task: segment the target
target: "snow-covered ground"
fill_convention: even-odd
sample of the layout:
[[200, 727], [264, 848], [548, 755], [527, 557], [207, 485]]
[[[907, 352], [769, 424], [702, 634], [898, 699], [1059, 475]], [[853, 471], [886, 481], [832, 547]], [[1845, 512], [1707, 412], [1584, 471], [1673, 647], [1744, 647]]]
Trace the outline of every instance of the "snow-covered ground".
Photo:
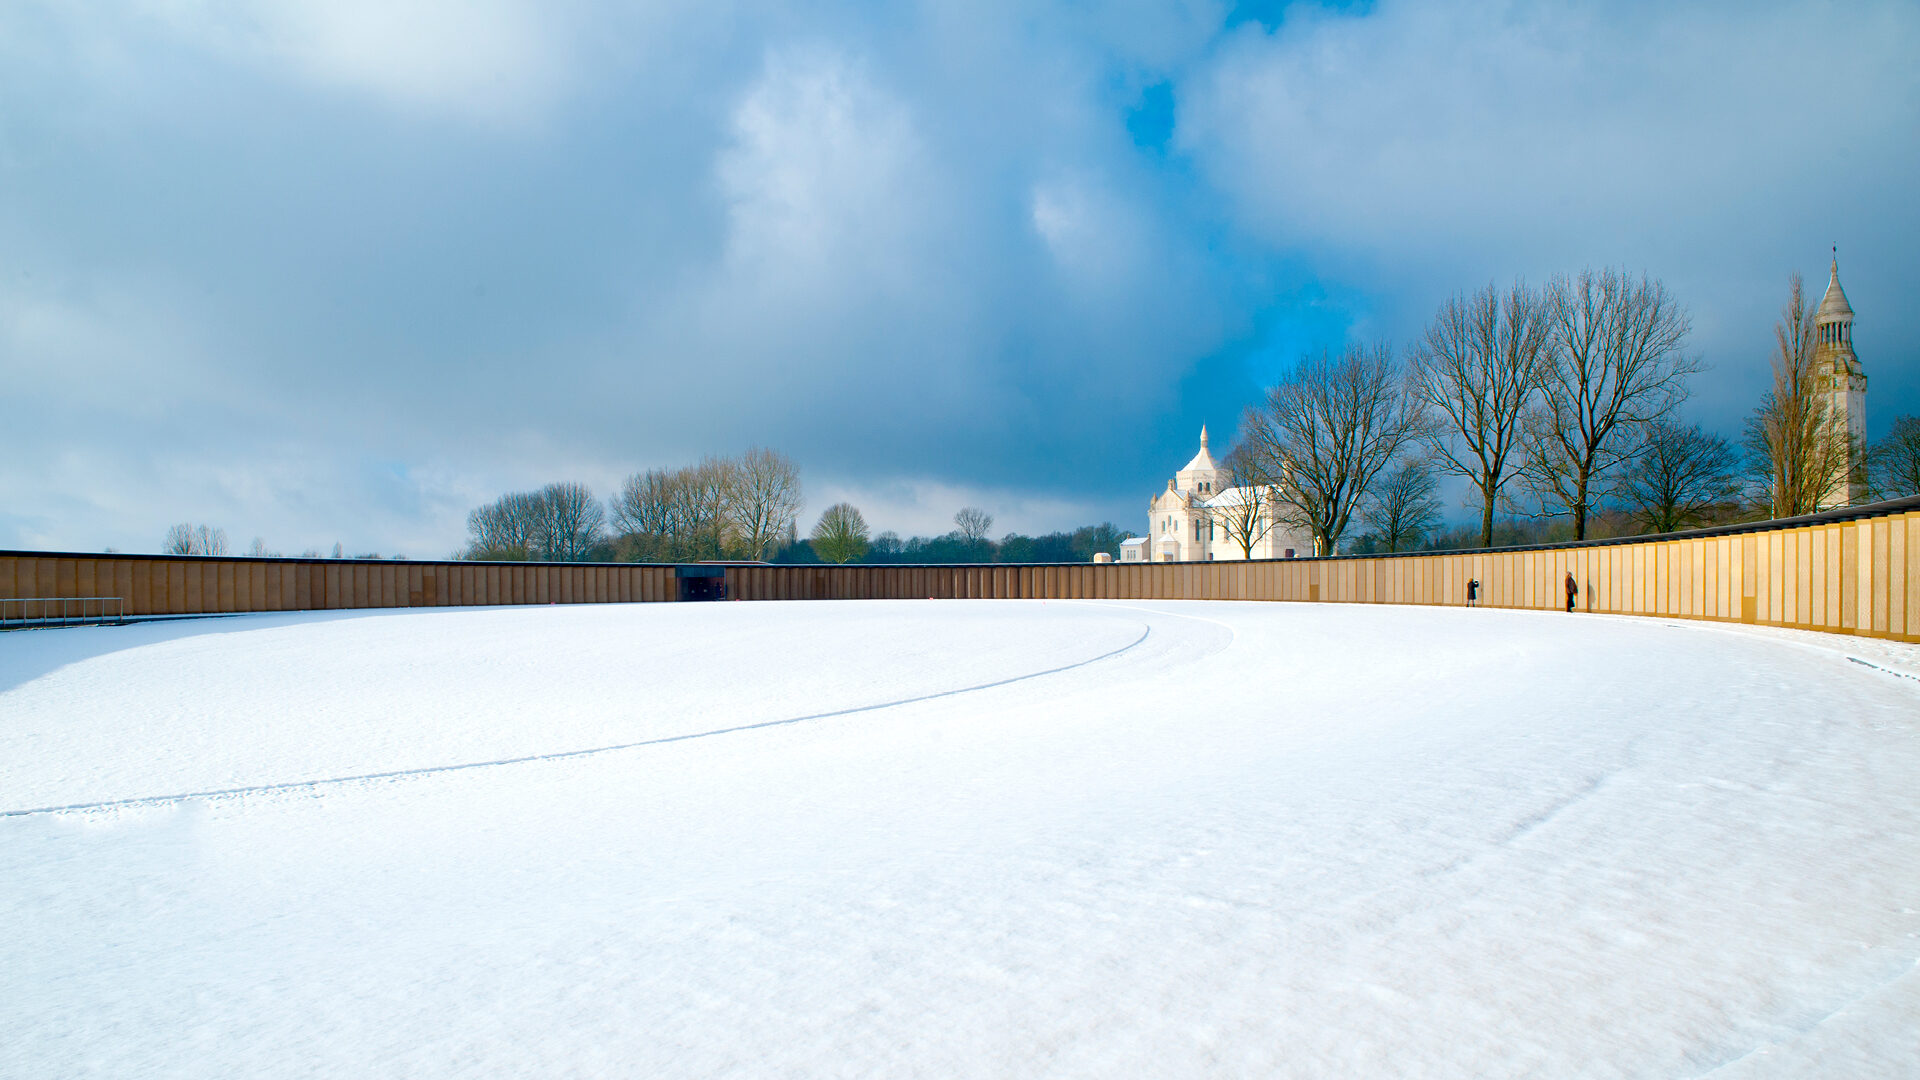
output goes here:
[[0, 1077], [669, 1076], [1920, 1076], [1920, 668], [1910, 647], [1645, 619], [1390, 607], [1163, 602], [900, 601], [532, 608], [278, 616], [0, 634]]

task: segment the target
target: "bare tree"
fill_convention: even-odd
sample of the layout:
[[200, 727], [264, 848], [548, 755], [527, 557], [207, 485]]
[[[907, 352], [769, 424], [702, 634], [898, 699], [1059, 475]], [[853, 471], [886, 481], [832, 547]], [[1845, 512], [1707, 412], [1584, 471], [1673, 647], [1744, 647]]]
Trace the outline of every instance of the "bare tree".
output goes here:
[[953, 518], [960, 536], [969, 543], [978, 544], [986, 541], [994, 520], [992, 515], [976, 507], [965, 507], [956, 513]]
[[682, 531], [679, 520], [683, 479], [680, 471], [654, 469], [628, 476], [619, 492], [609, 499], [610, 519], [619, 535], [618, 557], [626, 561], [667, 561], [675, 557], [677, 540]]
[[224, 529], [209, 526], [181, 523], [170, 527], [162, 546], [162, 554], [216, 556], [228, 554], [228, 541]]
[[[539, 557], [545, 545], [539, 493], [523, 492], [509, 494], [470, 512], [467, 523], [469, 539], [466, 555], [469, 559], [493, 561], [523, 561]], [[332, 557], [341, 558], [341, 545], [336, 543]]]
[[1525, 426], [1526, 443], [1519, 471], [1553, 516], [1570, 515], [1575, 540], [1586, 538], [1588, 515], [1607, 479], [1641, 447], [1644, 428], [1668, 415], [1688, 394], [1687, 380], [1701, 365], [1681, 351], [1691, 320], [1661, 283], [1610, 269], [1554, 280], [1544, 295], [1549, 338], [1546, 362], [1540, 366], [1540, 397]]
[[1436, 464], [1441, 470], [1466, 477], [1477, 489], [1482, 501], [1481, 544], [1492, 545], [1495, 507], [1505, 485], [1513, 477], [1524, 439], [1523, 418], [1539, 387], [1541, 370], [1550, 355], [1549, 321], [1540, 294], [1518, 283], [1503, 294], [1493, 284], [1471, 296], [1455, 296], [1444, 304], [1412, 352], [1415, 393], [1440, 417], [1429, 440]]
[[471, 512], [468, 519], [469, 543], [465, 556], [471, 559], [516, 561], [534, 559], [553, 561], [584, 561], [592, 557], [593, 549], [604, 540], [605, 509], [584, 484], [558, 481], [537, 491], [511, 493]]
[[574, 562], [586, 560], [595, 546], [603, 539], [604, 509], [586, 485], [572, 482], [558, 482], [546, 486], [534, 495], [532, 504], [536, 518], [536, 533], [540, 556], [550, 561]]
[[1311, 533], [1317, 555], [1330, 555], [1379, 473], [1424, 431], [1422, 415], [1390, 347], [1383, 344], [1370, 347], [1350, 346], [1338, 358], [1325, 353], [1304, 358], [1289, 376], [1267, 392], [1265, 401], [1244, 418], [1242, 443], [1255, 471], [1277, 489], [1273, 515], [1279, 522]]
[[1869, 457], [1870, 487], [1876, 499], [1889, 499], [1920, 494], [1920, 417], [1908, 415], [1897, 418], [1884, 439], [1873, 447]]
[[1812, 308], [1807, 304], [1800, 275], [1791, 277], [1789, 299], [1776, 326], [1776, 344], [1772, 360], [1773, 384], [1747, 424], [1746, 441], [1755, 475], [1768, 493], [1771, 512], [1776, 519], [1814, 513], [1823, 496], [1847, 479], [1858, 451], [1844, 425], [1838, 422], [1821, 387], [1815, 362], [1816, 322]]
[[1730, 442], [1695, 425], [1684, 426], [1661, 420], [1647, 427], [1643, 435], [1642, 444], [1617, 486], [1618, 495], [1632, 508], [1642, 527], [1652, 533], [1668, 533], [1710, 522], [1716, 510], [1736, 500], [1740, 492], [1739, 457]]
[[765, 559], [769, 551], [793, 526], [801, 505], [801, 486], [798, 468], [790, 458], [769, 449], [752, 448], [735, 463], [728, 503], [728, 517], [743, 557], [756, 560]]
[[811, 544], [817, 556], [829, 562], [842, 563], [857, 561], [865, 555], [868, 549], [868, 527], [861, 512], [849, 503], [841, 502], [827, 508], [812, 531]]
[[1437, 485], [1431, 466], [1424, 458], [1412, 458], [1384, 475], [1363, 513], [1363, 519], [1385, 550], [1390, 553], [1411, 549], [1424, 537], [1432, 533], [1440, 523], [1440, 502], [1433, 496]]
[[1228, 488], [1204, 503], [1205, 513], [1228, 541], [1240, 548], [1243, 558], [1250, 559], [1252, 548], [1265, 538], [1275, 526], [1278, 494], [1272, 482], [1259, 468], [1254, 456], [1243, 443], [1229, 452], [1221, 462], [1227, 473]]
[[677, 514], [682, 529], [681, 546], [683, 554], [697, 558], [720, 558], [727, 554], [733, 534], [728, 512], [737, 470], [734, 462], [728, 459], [708, 456], [694, 467], [684, 471]]
[[675, 493], [677, 478], [673, 471], [653, 469], [627, 476], [620, 491], [609, 498], [609, 518], [614, 528], [621, 532], [665, 536], [674, 532], [673, 514], [677, 498]]
[[798, 470], [791, 460], [774, 451], [756, 448], [736, 459], [708, 456], [692, 467], [632, 474], [610, 501], [611, 517], [627, 557], [704, 559], [732, 555], [763, 559], [782, 538], [793, 534], [801, 496]]
[[619, 534], [617, 546], [622, 558], [673, 559], [717, 558], [727, 554], [763, 560], [784, 539], [794, 537], [801, 500], [800, 472], [792, 460], [774, 450], [754, 448], [737, 458], [707, 457], [692, 467], [667, 470], [656, 469], [630, 475], [609, 502], [610, 520]]

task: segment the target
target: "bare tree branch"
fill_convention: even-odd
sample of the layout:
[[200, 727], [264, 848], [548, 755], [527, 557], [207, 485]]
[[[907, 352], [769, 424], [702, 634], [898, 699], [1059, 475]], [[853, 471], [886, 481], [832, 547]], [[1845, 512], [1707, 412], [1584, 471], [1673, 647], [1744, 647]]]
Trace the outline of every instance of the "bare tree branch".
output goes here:
[[1519, 283], [1503, 294], [1492, 284], [1471, 296], [1456, 296], [1444, 303], [1412, 354], [1415, 392], [1440, 417], [1429, 440], [1436, 464], [1444, 471], [1466, 477], [1479, 490], [1482, 504], [1481, 546], [1492, 545], [1494, 511], [1505, 484], [1512, 478], [1524, 437], [1523, 418], [1539, 387], [1541, 368], [1549, 358], [1549, 324], [1541, 295]]
[[682, 499], [680, 491], [684, 481], [681, 470], [653, 469], [628, 476], [617, 494], [610, 498], [610, 517], [619, 539], [616, 545], [617, 557], [625, 561], [669, 561], [675, 557], [677, 540], [682, 532], [679, 511]]
[[798, 467], [788, 458], [772, 450], [755, 448], [747, 451], [734, 465], [727, 515], [744, 557], [756, 560], [764, 559], [772, 548], [792, 527], [801, 505], [801, 487]]
[[1391, 349], [1383, 344], [1370, 347], [1351, 346], [1336, 358], [1326, 354], [1304, 358], [1288, 377], [1268, 391], [1264, 404], [1247, 414], [1242, 443], [1256, 471], [1277, 489], [1275, 519], [1312, 535], [1316, 555], [1332, 555], [1352, 516], [1381, 470], [1424, 430], [1422, 415]]
[[1687, 379], [1701, 368], [1699, 361], [1680, 352], [1691, 321], [1661, 283], [1610, 269], [1553, 281], [1544, 294], [1549, 338], [1546, 362], [1540, 366], [1540, 399], [1528, 418], [1521, 476], [1552, 513], [1571, 516], [1575, 540], [1586, 538], [1588, 516], [1608, 477], [1642, 447], [1644, 428], [1666, 417], [1688, 395]]
[[1251, 550], [1271, 533], [1276, 524], [1278, 493], [1246, 444], [1242, 443], [1228, 453], [1222, 463], [1227, 473], [1227, 489], [1204, 502], [1203, 507], [1209, 519], [1224, 535], [1227, 540], [1241, 549], [1243, 559], [1251, 559]]
[[604, 509], [585, 484], [562, 482], [547, 485], [536, 496], [537, 528], [542, 556], [549, 561], [575, 562], [587, 560], [592, 549], [603, 539]]
[[967, 542], [976, 544], [985, 542], [994, 520], [992, 515], [977, 507], [965, 507], [956, 513], [953, 519], [960, 534]]
[[1434, 494], [1437, 484], [1430, 464], [1423, 458], [1415, 458], [1404, 462], [1382, 478], [1363, 515], [1365, 522], [1387, 552], [1392, 553], [1410, 549], [1439, 526], [1441, 507]]
[[846, 563], [856, 561], [864, 557], [868, 549], [868, 527], [861, 512], [850, 503], [842, 502], [826, 508], [813, 530], [810, 538], [815, 554], [825, 561], [836, 563]]
[[1797, 273], [1791, 278], [1789, 299], [1776, 326], [1772, 387], [1747, 423], [1746, 442], [1756, 477], [1768, 493], [1772, 515], [1778, 519], [1815, 512], [1823, 496], [1845, 481], [1858, 453], [1844, 425], [1838, 422], [1821, 387], [1815, 362], [1817, 320], [1804, 295], [1803, 282]]
[[1873, 448], [1869, 460], [1870, 483], [1875, 498], [1888, 499], [1920, 494], [1920, 416], [1901, 416], [1893, 422], [1887, 436]]
[[1618, 484], [1618, 495], [1632, 507], [1643, 528], [1652, 533], [1668, 533], [1710, 522], [1716, 510], [1734, 502], [1740, 493], [1739, 458], [1730, 442], [1695, 425], [1683, 426], [1660, 420], [1646, 428], [1640, 449]]
[[228, 553], [228, 540], [224, 529], [201, 524], [196, 526], [188, 523], [181, 523], [170, 527], [162, 545], [162, 554], [187, 555], [224, 555]]

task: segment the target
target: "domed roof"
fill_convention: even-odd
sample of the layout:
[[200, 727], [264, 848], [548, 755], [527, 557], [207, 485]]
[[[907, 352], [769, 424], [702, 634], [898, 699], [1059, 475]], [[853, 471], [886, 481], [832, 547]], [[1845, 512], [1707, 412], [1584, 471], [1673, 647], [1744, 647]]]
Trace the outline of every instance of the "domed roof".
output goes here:
[[1817, 316], [1822, 320], [1843, 316], [1852, 316], [1854, 312], [1849, 305], [1837, 276], [1837, 256], [1831, 268], [1829, 284], [1817, 312]]

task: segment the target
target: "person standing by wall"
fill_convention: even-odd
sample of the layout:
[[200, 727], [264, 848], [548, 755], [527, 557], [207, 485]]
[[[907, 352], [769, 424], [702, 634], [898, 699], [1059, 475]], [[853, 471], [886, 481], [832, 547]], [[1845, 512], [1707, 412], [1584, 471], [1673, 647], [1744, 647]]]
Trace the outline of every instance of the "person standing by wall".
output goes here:
[[1569, 571], [1566, 575], [1564, 583], [1567, 605], [1566, 610], [1570, 613], [1575, 610], [1576, 598], [1578, 594], [1578, 586], [1574, 575]]
[[1468, 607], [1476, 606], [1477, 602], [1477, 595], [1480, 584], [1477, 579], [1471, 579], [1467, 585], [1467, 595]]

